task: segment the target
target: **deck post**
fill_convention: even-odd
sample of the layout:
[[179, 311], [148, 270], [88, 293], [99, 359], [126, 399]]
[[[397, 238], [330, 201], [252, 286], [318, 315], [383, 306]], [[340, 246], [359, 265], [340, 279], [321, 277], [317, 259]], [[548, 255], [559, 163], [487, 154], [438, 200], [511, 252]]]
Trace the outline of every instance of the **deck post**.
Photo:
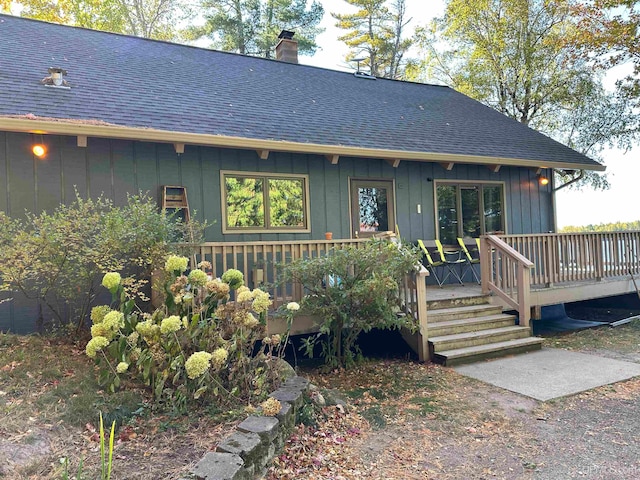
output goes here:
[[531, 315], [531, 319], [536, 320], [540, 320], [542, 317], [542, 312], [541, 310], [542, 306], [538, 305], [534, 305], [530, 307]]
[[418, 350], [419, 361], [424, 362], [430, 360], [430, 355], [428, 343], [428, 332], [427, 309], [426, 278], [429, 274], [427, 270], [423, 268], [416, 276], [416, 295], [417, 309], [419, 324], [419, 339]]
[[596, 249], [595, 263], [596, 280], [601, 281], [604, 276], [605, 267], [603, 243], [604, 239], [599, 235], [594, 236]]
[[487, 241], [485, 237], [481, 236], [480, 239], [480, 252], [479, 250], [480, 262], [481, 290], [483, 294], [486, 295], [490, 293], [489, 286], [489, 280], [492, 275], [489, 270], [491, 265], [491, 251]]
[[530, 327], [531, 310], [530, 307], [531, 302], [530, 295], [530, 283], [531, 269], [521, 263], [518, 263], [517, 274], [517, 280], [519, 316], [519, 322], [521, 326]]

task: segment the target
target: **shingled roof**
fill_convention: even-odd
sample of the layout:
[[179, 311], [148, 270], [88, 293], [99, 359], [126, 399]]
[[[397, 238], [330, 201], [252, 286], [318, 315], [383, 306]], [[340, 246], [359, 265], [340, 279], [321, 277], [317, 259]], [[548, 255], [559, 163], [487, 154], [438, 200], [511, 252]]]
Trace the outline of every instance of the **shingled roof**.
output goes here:
[[[211, 135], [259, 141], [291, 142], [286, 149], [295, 150], [295, 145], [313, 144], [323, 146], [322, 154], [343, 147], [381, 151], [405, 152], [407, 159], [442, 158], [447, 155], [492, 159], [517, 159], [521, 165], [603, 169], [597, 162], [447, 87], [380, 79], [374, 80], [360, 78], [348, 73], [85, 29], [59, 25], [0, 14], [0, 124], [5, 130], [14, 118], [73, 120], [75, 124], [105, 125], [189, 134], [190, 141], [197, 143], [198, 135]], [[49, 88], [40, 83], [50, 66], [67, 69], [70, 89]]]

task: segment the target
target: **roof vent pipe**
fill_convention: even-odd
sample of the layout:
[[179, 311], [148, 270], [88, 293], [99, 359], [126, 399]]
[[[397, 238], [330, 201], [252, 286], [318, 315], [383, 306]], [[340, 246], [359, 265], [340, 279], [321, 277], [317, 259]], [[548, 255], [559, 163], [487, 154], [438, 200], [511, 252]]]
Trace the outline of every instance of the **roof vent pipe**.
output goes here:
[[55, 86], [61, 86], [63, 83], [63, 76], [67, 72], [63, 70], [58, 68], [50, 68], [49, 71], [51, 74], [52, 81]]
[[280, 39], [275, 49], [277, 60], [289, 63], [298, 63], [298, 41], [293, 39], [295, 32], [286, 30], [282, 30], [278, 37]]
[[69, 84], [63, 77], [67, 75], [67, 71], [61, 68], [57, 67], [49, 67], [48, 70], [49, 76], [44, 78], [41, 82], [44, 86], [63, 88], [69, 88]]

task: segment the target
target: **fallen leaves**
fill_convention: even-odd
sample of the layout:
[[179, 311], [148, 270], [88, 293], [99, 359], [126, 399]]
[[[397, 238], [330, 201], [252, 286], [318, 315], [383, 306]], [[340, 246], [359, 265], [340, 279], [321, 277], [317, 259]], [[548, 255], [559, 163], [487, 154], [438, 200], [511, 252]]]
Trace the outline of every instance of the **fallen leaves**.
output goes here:
[[350, 454], [350, 442], [368, 429], [368, 424], [361, 416], [354, 411], [349, 412], [340, 405], [321, 408], [319, 415], [319, 422], [317, 427], [298, 425], [294, 432], [288, 440], [282, 453], [275, 458], [267, 476], [271, 480], [279, 479], [284, 480], [290, 480], [302, 478], [313, 479], [343, 479], [360, 478], [365, 473], [356, 456]]
[[5, 372], [11, 372], [16, 369], [16, 368], [22, 364], [22, 362], [13, 361], [1, 367], [0, 366], [0, 371]]

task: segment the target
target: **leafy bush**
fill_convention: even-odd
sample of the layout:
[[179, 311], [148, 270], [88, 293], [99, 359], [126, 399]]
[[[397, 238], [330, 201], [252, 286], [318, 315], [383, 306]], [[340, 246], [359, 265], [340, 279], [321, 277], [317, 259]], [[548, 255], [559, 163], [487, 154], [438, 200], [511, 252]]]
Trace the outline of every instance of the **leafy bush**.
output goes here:
[[359, 353], [357, 339], [360, 333], [369, 331], [374, 328], [387, 329], [406, 327], [413, 329], [417, 328], [411, 317], [398, 316], [399, 288], [403, 276], [419, 264], [420, 256], [414, 248], [380, 240], [372, 240], [357, 247], [351, 246], [331, 251], [327, 256], [297, 260], [284, 267], [284, 279], [301, 283], [308, 293], [302, 301], [302, 309], [323, 319], [318, 336], [307, 338], [304, 345], [307, 355], [312, 356], [316, 342], [320, 341], [323, 359], [329, 368], [347, 366], [353, 363]]
[[115, 310], [108, 306], [94, 307], [92, 311], [92, 338], [86, 346], [86, 354], [95, 359], [100, 371], [98, 380], [111, 391], [122, 386], [124, 380], [152, 387], [155, 404], [164, 403], [182, 412], [193, 402], [214, 402], [221, 405], [235, 405], [263, 399], [278, 380], [277, 355], [283, 342], [279, 335], [265, 336], [267, 314], [271, 301], [268, 294], [259, 289], [251, 290], [245, 287], [242, 273], [236, 270], [229, 270], [220, 278], [212, 279], [205, 271], [210, 265], [206, 261], [186, 275], [188, 261], [187, 257], [169, 256], [165, 262], [164, 281], [165, 302], [163, 307], [150, 314], [138, 310], [133, 299], [127, 296], [116, 273], [107, 273], [103, 279], [103, 285], [110, 290], [119, 309]]
[[0, 290], [21, 291], [27, 298], [38, 299], [49, 308], [58, 323], [63, 324], [75, 319], [78, 331], [83, 325], [96, 294], [102, 272], [114, 271], [130, 277], [125, 283], [130, 294], [145, 298], [142, 287], [146, 281], [133, 281], [133, 273], [140, 279], [149, 278], [152, 270], [164, 260], [175, 242], [198, 242], [205, 226], [196, 222], [186, 225], [159, 211], [155, 202], [147, 196], [129, 196], [126, 205], [116, 208], [111, 201], [101, 196], [95, 200], [82, 198], [76, 193], [76, 200], [69, 205], [61, 205], [52, 213], [43, 212], [37, 215], [28, 212], [24, 220], [12, 219], [0, 211]]

